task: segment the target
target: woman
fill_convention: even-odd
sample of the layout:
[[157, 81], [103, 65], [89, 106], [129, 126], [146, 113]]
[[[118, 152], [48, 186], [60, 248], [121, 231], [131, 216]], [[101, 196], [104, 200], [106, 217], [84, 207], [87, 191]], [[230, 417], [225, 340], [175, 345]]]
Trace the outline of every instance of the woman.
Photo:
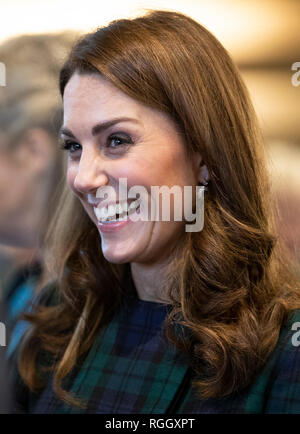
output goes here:
[[[63, 63], [62, 57], [68, 53], [77, 35], [72, 32], [65, 32], [60, 34], [26, 35], [10, 39], [0, 45], [0, 59], [4, 62], [9, 73], [9, 85], [0, 92], [0, 201], [1, 205], [0, 220], [0, 285], [3, 290], [2, 297], [4, 317], [0, 319], [6, 323], [8, 337], [13, 332], [7, 355], [12, 353], [24, 331], [24, 323], [18, 321], [19, 314], [24, 310], [34, 294], [42, 274], [43, 266], [43, 240], [51, 218], [51, 210], [56, 208], [66, 166], [66, 162], [57, 146], [57, 138], [62, 119], [61, 101], [56, 85], [57, 77]], [[1, 266], [2, 258], [6, 258], [5, 264]], [[44, 61], [39, 61], [44, 55]]]
[[65, 163], [57, 146], [57, 137], [62, 117], [61, 102], [56, 86], [57, 76], [62, 65], [62, 56], [69, 51], [76, 35], [72, 31], [53, 35], [28, 35], [15, 37], [0, 44], [0, 58], [7, 70], [7, 86], [0, 89], [0, 266], [0, 322], [4, 322], [6, 327], [6, 336], [9, 348], [0, 348], [0, 409], [10, 411], [6, 370], [3, 362], [5, 354], [8, 358], [15, 350], [24, 331], [25, 323], [18, 320], [20, 313], [24, 310], [34, 294], [41, 276], [43, 267], [43, 239], [51, 217], [51, 210], [57, 205], [58, 193], [62, 190], [58, 183], [64, 172]]
[[[63, 146], [68, 152], [67, 187], [49, 232], [48, 255], [49, 280], [36, 303], [35, 312], [26, 318], [33, 324], [20, 349], [19, 371], [24, 383], [19, 390], [18, 400], [25, 410], [34, 413], [78, 412], [97, 413], [185, 413], [300, 412], [300, 357], [292, 326], [299, 316], [299, 287], [279, 260], [278, 247], [273, 232], [260, 135], [249, 98], [236, 68], [220, 43], [202, 26], [180, 13], [153, 11], [137, 19], [113, 21], [110, 25], [84, 37], [76, 44], [60, 74], [60, 87], [64, 103]], [[171, 202], [170, 219], [136, 219], [139, 213], [146, 217], [153, 187], [192, 187], [194, 195], [189, 204], [196, 210], [195, 189], [206, 186], [203, 231], [186, 231], [186, 218], [175, 219], [176, 201]], [[138, 201], [120, 201], [120, 185], [125, 178], [128, 190], [136, 186], [143, 187], [148, 196], [141, 194]], [[115, 193], [117, 207], [105, 208], [111, 200], [102, 194], [107, 186]]]

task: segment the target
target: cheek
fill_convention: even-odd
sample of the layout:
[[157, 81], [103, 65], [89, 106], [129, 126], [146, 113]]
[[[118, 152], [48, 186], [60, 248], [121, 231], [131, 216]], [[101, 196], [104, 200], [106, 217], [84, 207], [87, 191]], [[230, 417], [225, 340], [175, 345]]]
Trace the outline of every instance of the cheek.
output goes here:
[[153, 149], [133, 155], [123, 167], [124, 170], [123, 175], [128, 177], [130, 180], [130, 184], [143, 185], [161, 185], [167, 183], [167, 179], [171, 180], [174, 169], [180, 162], [180, 158], [176, 158], [170, 150], [165, 148], [167, 146], [160, 146], [154, 147], [153, 145]]
[[150, 158], [145, 161], [141, 161], [141, 162], [135, 173], [142, 179], [145, 181], [145, 184], [160, 186], [164, 185], [168, 186], [179, 185], [185, 185], [189, 180], [192, 171], [186, 166], [184, 158], [181, 154], [168, 151], [164, 149], [160, 152], [158, 152]]

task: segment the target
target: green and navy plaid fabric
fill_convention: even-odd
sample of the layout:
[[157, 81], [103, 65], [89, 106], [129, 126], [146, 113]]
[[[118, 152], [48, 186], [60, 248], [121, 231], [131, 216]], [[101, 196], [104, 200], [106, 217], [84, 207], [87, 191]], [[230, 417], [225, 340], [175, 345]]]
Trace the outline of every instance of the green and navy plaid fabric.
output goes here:
[[51, 382], [40, 397], [32, 410], [33, 413], [80, 413], [129, 414], [162, 414], [170, 412], [180, 414], [223, 413], [300, 413], [300, 348], [293, 345], [292, 336], [296, 332], [290, 328], [294, 322], [300, 321], [300, 314], [298, 310], [282, 331], [278, 344], [265, 367], [252, 386], [241, 393], [233, 394], [225, 398], [201, 400], [197, 398], [190, 384], [187, 360], [166, 343], [161, 333], [161, 325], [167, 308], [150, 302], [137, 301], [122, 310], [99, 336], [70, 388], [71, 392], [85, 400], [88, 407], [84, 410], [70, 407], [59, 402], [52, 391]]
[[169, 307], [152, 302], [141, 301], [136, 297], [128, 297], [126, 302], [108, 325], [100, 331], [91, 349], [78, 370], [70, 378], [66, 389], [87, 404], [85, 409], [69, 406], [58, 400], [53, 391], [50, 377], [48, 385], [39, 397], [29, 396], [30, 405], [27, 410], [32, 413], [90, 413], [119, 414], [160, 414], [171, 413], [175, 414], [220, 413], [300, 413], [300, 345], [300, 335], [297, 340], [297, 330], [292, 328], [293, 324], [300, 326], [300, 311], [295, 311], [282, 329], [277, 345], [261, 373], [247, 390], [223, 398], [202, 400], [197, 398], [191, 386], [192, 375], [187, 358], [168, 343], [162, 333], [162, 324]]
[[251, 386], [242, 392], [233, 394], [224, 398], [202, 400], [198, 400], [190, 387], [178, 408], [178, 413], [245, 413], [268, 414], [300, 414], [300, 333], [295, 330], [300, 329], [300, 309], [290, 313], [290, 317], [282, 329], [277, 344], [268, 361], [263, 369]]
[[[161, 330], [161, 326], [166, 314], [167, 306], [156, 303], [130, 299], [116, 315], [109, 325], [101, 332], [83, 364], [70, 389], [71, 393], [80, 398], [87, 403], [86, 413], [163, 413], [167, 409], [181, 382], [187, 370], [187, 364], [184, 356], [173, 349], [165, 340]], [[83, 411], [60, 404], [54, 396], [50, 383], [33, 408], [33, 413], [77, 413]]]

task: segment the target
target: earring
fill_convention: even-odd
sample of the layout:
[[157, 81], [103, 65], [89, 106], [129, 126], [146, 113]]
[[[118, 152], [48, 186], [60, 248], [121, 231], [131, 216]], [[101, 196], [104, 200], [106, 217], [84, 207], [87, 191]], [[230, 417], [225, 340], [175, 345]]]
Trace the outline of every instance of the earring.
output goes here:
[[197, 195], [198, 199], [204, 198], [204, 193], [208, 191], [208, 181], [207, 181], [203, 182], [203, 184], [199, 185], [198, 186], [198, 191]]
[[206, 192], [208, 191], [208, 187], [209, 181], [205, 180], [204, 180], [202, 184], [200, 185], [204, 190]]
[[205, 191], [207, 192], [208, 191], [208, 187], [209, 181], [206, 180], [203, 182], [204, 190]]

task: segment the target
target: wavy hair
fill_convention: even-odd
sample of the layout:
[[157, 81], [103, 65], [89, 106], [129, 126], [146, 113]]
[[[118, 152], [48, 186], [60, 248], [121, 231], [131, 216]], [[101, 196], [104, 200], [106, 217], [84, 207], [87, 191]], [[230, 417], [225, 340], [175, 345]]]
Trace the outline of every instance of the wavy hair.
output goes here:
[[[60, 74], [60, 89], [62, 96], [66, 85], [74, 73], [85, 74], [96, 73], [105, 77], [119, 89], [137, 101], [170, 115], [182, 133], [189, 153], [200, 152], [210, 173], [210, 182], [205, 204], [205, 223], [202, 232], [184, 233], [184, 245], [173, 260], [168, 282], [172, 308], [164, 324], [167, 337], [179, 349], [188, 353], [196, 378], [194, 386], [199, 398], [221, 397], [242, 389], [251, 383], [262, 368], [277, 342], [280, 329], [289, 312], [300, 306], [298, 284], [286, 266], [282, 262], [272, 216], [273, 210], [264, 161], [263, 142], [252, 105], [238, 70], [225, 49], [207, 29], [189, 17], [177, 12], [149, 11], [146, 15], [132, 19], [121, 19], [82, 37], [73, 48]], [[47, 274], [43, 283], [52, 282], [58, 288], [59, 301], [51, 306], [37, 306], [35, 312], [26, 317], [32, 324], [21, 349], [19, 361], [19, 370], [26, 384], [34, 391], [45, 386], [45, 379], [37, 365], [40, 353], [44, 351], [53, 356], [51, 366], [54, 389], [61, 399], [71, 404], [81, 404], [63, 386], [63, 382], [75, 367], [80, 357], [85, 355], [92, 345], [99, 328], [108, 323], [126, 293], [122, 281], [126, 264], [111, 264], [103, 257], [98, 231], [75, 196], [66, 187], [48, 233], [46, 256]], [[174, 331], [179, 324], [186, 333], [179, 337]]]

